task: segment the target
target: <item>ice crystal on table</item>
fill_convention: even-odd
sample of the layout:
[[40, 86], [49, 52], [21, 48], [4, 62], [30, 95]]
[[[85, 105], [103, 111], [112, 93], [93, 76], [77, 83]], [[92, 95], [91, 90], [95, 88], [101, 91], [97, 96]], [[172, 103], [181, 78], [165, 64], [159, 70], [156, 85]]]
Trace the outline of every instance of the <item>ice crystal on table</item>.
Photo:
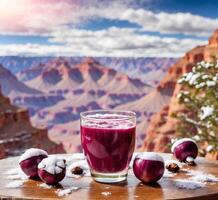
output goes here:
[[17, 180], [10, 182], [4, 186], [7, 188], [19, 188], [23, 186], [21, 185], [23, 185], [25, 181], [23, 180]]
[[188, 173], [186, 174], [192, 177], [188, 178], [195, 181], [204, 182], [217, 182], [218, 184], [218, 177], [215, 176], [211, 174], [202, 172], [203, 171], [193, 170], [184, 170]]
[[27, 180], [28, 178], [29, 177], [24, 174], [16, 174], [14, 175], [10, 175], [6, 177], [6, 179], [13, 180]]
[[102, 192], [101, 194], [105, 196], [111, 195], [113, 193], [109, 192]]
[[195, 162], [194, 161], [194, 158], [189, 156], [186, 158], [186, 162], [191, 163]]
[[3, 173], [8, 176], [6, 176], [6, 179], [13, 180], [27, 180], [28, 178], [29, 177], [25, 174], [23, 172], [20, 168], [14, 168], [9, 170]]
[[66, 158], [66, 161], [67, 165], [68, 165], [75, 161], [81, 160], [85, 160], [85, 155], [82, 153], [75, 153], [70, 156]]
[[20, 173], [21, 172], [20, 168], [12, 168], [14, 169], [10, 169], [4, 172], [3, 174], [8, 175], [15, 175]]
[[69, 187], [71, 188], [63, 189], [58, 189], [56, 192], [59, 197], [63, 197], [69, 195], [74, 191], [76, 191], [80, 188], [78, 187]]
[[167, 170], [165, 170], [163, 176], [163, 178], [171, 178], [175, 176], [177, 174], [175, 173], [170, 172]]
[[42, 184], [38, 184], [38, 186], [46, 189], [51, 189], [52, 187], [52, 186], [45, 183], [40, 183]]
[[193, 180], [201, 182], [218, 182], [218, 178], [211, 174], [202, 174], [204, 173], [197, 175], [190, 178], [192, 180]]
[[205, 184], [201, 182], [190, 180], [178, 179], [174, 181], [176, 187], [178, 187], [180, 189], [193, 189], [191, 190], [195, 189], [198, 189], [206, 186], [205, 185]]

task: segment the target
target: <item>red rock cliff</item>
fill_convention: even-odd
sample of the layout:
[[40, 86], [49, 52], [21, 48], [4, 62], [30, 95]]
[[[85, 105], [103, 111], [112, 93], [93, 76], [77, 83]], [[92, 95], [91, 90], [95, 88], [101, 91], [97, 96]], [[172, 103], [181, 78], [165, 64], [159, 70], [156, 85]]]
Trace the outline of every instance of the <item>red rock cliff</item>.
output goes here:
[[0, 158], [11, 156], [20, 155], [25, 149], [33, 147], [40, 148], [44, 149], [50, 153], [63, 153], [64, 151], [61, 145], [56, 144], [49, 140], [48, 135], [46, 129], [41, 129], [35, 128], [31, 125], [28, 112], [27, 110], [21, 109], [16, 107], [11, 104], [9, 98], [3, 96], [2, 92], [0, 90]]
[[157, 89], [163, 89], [170, 88], [173, 92], [169, 105], [165, 106], [160, 112], [154, 115], [148, 128], [147, 133], [142, 150], [152, 151], [169, 152], [169, 148], [166, 144], [175, 136], [176, 132], [176, 126], [178, 122], [177, 120], [171, 117], [171, 113], [184, 109], [178, 102], [177, 97], [178, 92], [182, 89], [180, 85], [176, 83], [178, 79], [185, 73], [189, 72], [196, 63], [202, 60], [211, 61], [214, 57], [218, 58], [218, 29], [209, 39], [209, 44], [204, 46], [199, 46], [195, 48], [190, 51], [169, 69], [167, 74], [161, 82]]

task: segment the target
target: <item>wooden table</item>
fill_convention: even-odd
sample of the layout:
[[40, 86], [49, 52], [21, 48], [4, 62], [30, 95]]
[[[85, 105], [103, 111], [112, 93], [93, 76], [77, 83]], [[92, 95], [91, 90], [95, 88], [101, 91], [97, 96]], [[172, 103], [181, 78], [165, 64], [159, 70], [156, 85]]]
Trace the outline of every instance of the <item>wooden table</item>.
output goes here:
[[[59, 197], [55, 191], [57, 191], [57, 188], [48, 189], [39, 187], [40, 181], [27, 180], [21, 188], [6, 188], [5, 185], [12, 181], [7, 179], [8, 174], [7, 176], [4, 172], [12, 168], [16, 167], [18, 162], [18, 158], [7, 158], [9, 159], [0, 160], [0, 175], [1, 179], [0, 186], [0, 199], [43, 199], [41, 200], [49, 199], [54, 200], [58, 199], [81, 200], [99, 200], [103, 199], [110, 200], [130, 200], [134, 199], [139, 200], [174, 199], [191, 199], [200, 200], [204, 199], [211, 200], [218, 200], [218, 183], [209, 183], [205, 187], [193, 190], [183, 189], [179, 189], [175, 186], [174, 179], [188, 177], [184, 172], [182, 172], [172, 178], [163, 178], [156, 184], [151, 186], [142, 184], [135, 178], [133, 174], [129, 174], [127, 182], [118, 184], [104, 184], [98, 183], [92, 180], [91, 177], [83, 177], [78, 179], [72, 178], [68, 178], [67, 182], [72, 186], [79, 187], [79, 190], [73, 191], [70, 195], [63, 197]], [[197, 166], [185, 166], [186, 170], [188, 167], [189, 169], [198, 170], [218, 176], [218, 162], [206, 160], [202, 158], [199, 158], [196, 160]], [[163, 154], [164, 159], [171, 159], [171, 154]]]

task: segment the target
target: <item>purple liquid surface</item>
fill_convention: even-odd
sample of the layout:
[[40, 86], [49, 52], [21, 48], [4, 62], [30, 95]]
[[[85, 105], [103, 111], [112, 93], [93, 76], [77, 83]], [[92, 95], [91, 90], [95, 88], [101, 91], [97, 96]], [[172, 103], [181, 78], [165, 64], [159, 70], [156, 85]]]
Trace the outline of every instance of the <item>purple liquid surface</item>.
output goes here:
[[127, 168], [129, 164], [133, 154], [135, 145], [135, 130], [136, 130], [135, 126], [128, 127], [122, 128], [117, 128], [109, 127], [105, 128], [89, 126], [81, 126], [81, 140], [84, 152], [86, 156], [88, 164], [89, 164], [91, 169], [97, 172], [104, 173], [114, 173], [119, 172]]

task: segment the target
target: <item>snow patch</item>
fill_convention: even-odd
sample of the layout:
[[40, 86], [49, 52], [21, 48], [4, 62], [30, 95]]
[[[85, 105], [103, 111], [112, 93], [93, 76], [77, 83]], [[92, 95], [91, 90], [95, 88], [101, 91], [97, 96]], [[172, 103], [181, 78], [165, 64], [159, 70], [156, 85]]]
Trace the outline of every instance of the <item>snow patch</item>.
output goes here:
[[214, 81], [207, 81], [206, 83], [208, 87], [212, 87], [216, 85], [216, 82]]
[[218, 184], [218, 177], [214, 176], [215, 175], [205, 173], [197, 170], [198, 171], [194, 170], [185, 170], [187, 173], [187, 175], [191, 176], [190, 179], [193, 180], [201, 182], [217, 182]]
[[8, 175], [14, 175], [18, 174], [22, 172], [20, 168], [12, 168], [14, 169], [10, 169], [4, 172], [3, 174]]
[[56, 192], [59, 197], [63, 197], [69, 195], [74, 191], [76, 191], [80, 188], [78, 187], [71, 187], [67, 189], [60, 189], [56, 191]]
[[211, 152], [214, 148], [214, 146], [210, 145], [208, 145], [206, 149], [207, 152]]
[[49, 156], [49, 157], [44, 159], [39, 163], [38, 168], [41, 169], [45, 170], [46, 171], [51, 174], [58, 174], [60, 173], [66, 168], [65, 159], [56, 157], [57, 156]]
[[196, 141], [200, 141], [200, 139], [199, 135], [196, 135], [191, 138], [194, 139]]
[[14, 168], [9, 170], [3, 173], [6, 175], [9, 175], [5, 177], [7, 178], [5, 179], [12, 180], [27, 180], [28, 178], [29, 177], [25, 174], [23, 172], [20, 168]]
[[21, 185], [23, 185], [25, 181], [23, 180], [17, 180], [10, 182], [4, 186], [7, 188], [19, 188], [23, 186]]
[[28, 178], [29, 177], [24, 174], [16, 174], [14, 175], [10, 175], [6, 177], [6, 179], [13, 180], [27, 180]]
[[165, 170], [163, 176], [163, 178], [171, 178], [175, 176], [177, 174], [175, 173], [170, 172], [167, 170]]
[[42, 184], [38, 184], [38, 186], [46, 189], [51, 189], [52, 187], [52, 186], [45, 183], [40, 183]]
[[24, 154], [20, 157], [19, 162], [21, 162], [29, 158], [37, 156], [44, 155], [48, 156], [47, 152], [41, 149], [33, 148], [29, 148], [31, 149], [27, 149]]
[[111, 192], [102, 192], [101, 194], [105, 196], [108, 196], [112, 194]]
[[194, 162], [194, 158], [193, 158], [189, 156], [186, 158], [186, 161], [190, 163], [193, 162]]
[[83, 169], [83, 173], [82, 176], [91, 176], [90, 173], [88, 164], [86, 160], [78, 160], [80, 161], [73, 162], [67, 169], [67, 171], [66, 176], [70, 177], [77, 178], [81, 177], [81, 175], [76, 175], [71, 172], [73, 168], [74, 169], [76, 167], [81, 167], [79, 168]]
[[82, 153], [75, 153], [70, 156], [66, 158], [66, 162], [68, 163], [78, 160], [85, 160], [85, 155]]
[[162, 157], [158, 154], [153, 152], [142, 152], [144, 153], [140, 153], [136, 156], [136, 160], [138, 158], [142, 159], [155, 161], [159, 161], [164, 163], [164, 161]]
[[200, 119], [203, 120], [208, 117], [212, 115], [213, 115], [214, 109], [213, 107], [209, 106], [204, 106], [202, 107], [201, 108], [201, 112], [202, 112], [200, 116]]
[[190, 138], [183, 138], [178, 140], [172, 145], [171, 150], [172, 154], [173, 153], [176, 146], [177, 146], [183, 143], [184, 142], [188, 142], [186, 141], [193, 142], [196, 144], [195, 140], [194, 140]]
[[198, 189], [206, 186], [204, 185], [206, 184], [196, 181], [188, 180], [178, 179], [174, 181], [177, 188], [182, 189], [189, 189], [193, 190], [194, 189]]

